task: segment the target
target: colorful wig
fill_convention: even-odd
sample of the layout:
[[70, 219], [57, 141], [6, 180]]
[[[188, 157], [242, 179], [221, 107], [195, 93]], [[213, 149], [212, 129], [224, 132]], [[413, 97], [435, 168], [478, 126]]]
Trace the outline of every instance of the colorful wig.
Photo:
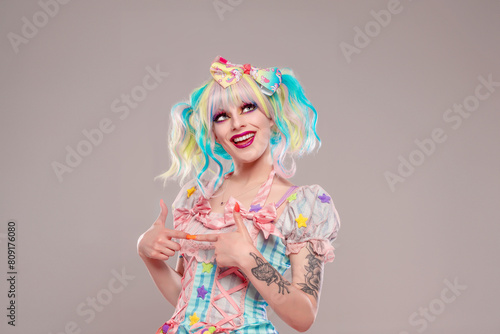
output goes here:
[[[230, 106], [240, 106], [244, 103], [253, 103], [269, 117], [274, 121], [270, 143], [274, 168], [279, 175], [288, 178], [294, 175], [296, 168], [294, 157], [313, 152], [315, 148], [320, 146], [321, 142], [316, 132], [317, 112], [305, 95], [302, 87], [290, 69], [282, 69], [282, 84], [271, 97], [263, 94], [254, 80], [249, 74], [243, 74], [241, 80], [225, 89], [212, 79], [193, 91], [190, 97], [189, 103], [182, 102], [172, 106], [169, 141], [169, 147], [171, 158], [171, 168], [156, 178], [164, 179], [164, 185], [169, 177], [181, 177], [181, 182], [193, 172], [201, 189], [206, 192], [201, 181], [203, 174], [209, 171], [214, 172], [218, 175], [213, 191], [222, 180], [225, 174], [234, 171], [234, 166], [231, 157], [215, 139], [212, 129], [212, 115], [218, 111], [226, 109]], [[210, 165], [215, 163], [219, 171], [211, 171]], [[285, 167], [285, 161], [290, 158], [289, 168]], [[221, 159], [228, 160], [231, 164], [224, 164]]]

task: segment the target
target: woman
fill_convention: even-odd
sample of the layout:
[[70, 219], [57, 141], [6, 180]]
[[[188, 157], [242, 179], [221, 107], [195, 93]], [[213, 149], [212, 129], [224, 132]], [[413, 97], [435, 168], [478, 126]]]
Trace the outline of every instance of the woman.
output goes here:
[[[156, 333], [278, 333], [265, 314], [267, 304], [290, 326], [301, 332], [308, 330], [313, 323], [317, 314], [324, 263], [334, 261], [332, 243], [341, 224], [330, 196], [318, 185], [296, 187], [286, 179], [296, 172], [293, 157], [311, 152], [320, 142], [315, 130], [317, 118], [316, 111], [304, 94], [301, 86], [290, 71], [282, 74], [278, 68], [259, 69], [249, 65], [235, 65], [218, 56], [211, 66], [212, 79], [191, 94], [190, 103], [179, 103], [172, 108], [170, 146], [172, 165], [170, 170], [160, 176], [165, 179], [172, 176], [186, 177], [195, 170], [196, 178], [184, 185], [174, 202], [174, 230], [165, 228], [167, 206], [160, 200], [161, 212], [156, 222], [139, 238], [138, 251], [159, 290], [176, 309], [173, 316]], [[163, 262], [176, 254], [180, 253], [175, 270]], [[291, 265], [293, 281], [286, 280], [282, 275]], [[218, 171], [217, 175], [207, 180], [213, 163]], [[291, 156], [291, 168], [286, 168], [282, 162]], [[225, 167], [220, 158], [227, 159], [231, 167]]]

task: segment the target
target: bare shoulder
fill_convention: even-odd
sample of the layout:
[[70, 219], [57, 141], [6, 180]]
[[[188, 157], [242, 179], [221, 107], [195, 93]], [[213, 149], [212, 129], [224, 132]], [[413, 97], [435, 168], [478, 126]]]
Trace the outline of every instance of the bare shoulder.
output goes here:
[[269, 201], [272, 202], [276, 202], [288, 191], [290, 187], [294, 186], [294, 184], [287, 179], [280, 176], [276, 175], [274, 179], [272, 187], [269, 196]]
[[276, 175], [275, 179], [272, 186], [278, 189], [285, 190], [285, 192], [292, 186], [294, 186], [294, 184], [289, 180], [280, 176]]

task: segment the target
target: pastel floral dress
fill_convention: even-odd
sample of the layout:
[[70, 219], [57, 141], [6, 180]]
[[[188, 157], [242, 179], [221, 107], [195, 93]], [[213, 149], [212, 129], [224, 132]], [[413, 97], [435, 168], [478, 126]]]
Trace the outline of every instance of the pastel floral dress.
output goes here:
[[[278, 333], [267, 317], [266, 311], [267, 303], [250, 282], [236, 267], [219, 267], [216, 262], [212, 243], [181, 239], [176, 241], [180, 243], [184, 269], [182, 280], [182, 287], [174, 314], [156, 333], [240, 333], [245, 334]], [[289, 254], [298, 252], [310, 242], [315, 252], [324, 256], [324, 262], [332, 262], [334, 258], [334, 249], [331, 243], [336, 237], [340, 226], [340, 219], [330, 196], [318, 185], [292, 187], [278, 203], [266, 203], [275, 173], [273, 170], [268, 179], [261, 187], [248, 210], [241, 206], [241, 214], [256, 247], [267, 261], [282, 275], [290, 266]], [[231, 196], [224, 208], [224, 213], [212, 213], [210, 204], [193, 180], [184, 186], [174, 202], [174, 228], [192, 234], [223, 233], [236, 231], [233, 215], [233, 210], [236, 200]], [[286, 206], [280, 217], [276, 220], [276, 209], [282, 204]], [[311, 286], [319, 283], [310, 281]]]

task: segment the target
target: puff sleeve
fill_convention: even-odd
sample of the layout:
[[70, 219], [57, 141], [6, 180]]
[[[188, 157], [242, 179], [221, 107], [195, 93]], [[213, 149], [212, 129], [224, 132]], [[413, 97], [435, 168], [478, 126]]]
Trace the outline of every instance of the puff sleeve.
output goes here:
[[178, 194], [172, 205], [173, 212], [174, 216], [174, 229], [181, 229], [182, 225], [187, 222], [187, 215], [186, 215], [198, 200], [201, 195], [201, 192], [197, 183], [195, 179], [193, 179], [184, 184]]
[[340, 228], [340, 220], [332, 199], [326, 191], [318, 185], [299, 187], [288, 199], [288, 204], [278, 220], [277, 225], [280, 228], [285, 239], [286, 250], [286, 254], [297, 253], [310, 242], [315, 252], [319, 255], [324, 256], [324, 262], [332, 262], [334, 259], [334, 248], [331, 243], [336, 239], [338, 231]]

